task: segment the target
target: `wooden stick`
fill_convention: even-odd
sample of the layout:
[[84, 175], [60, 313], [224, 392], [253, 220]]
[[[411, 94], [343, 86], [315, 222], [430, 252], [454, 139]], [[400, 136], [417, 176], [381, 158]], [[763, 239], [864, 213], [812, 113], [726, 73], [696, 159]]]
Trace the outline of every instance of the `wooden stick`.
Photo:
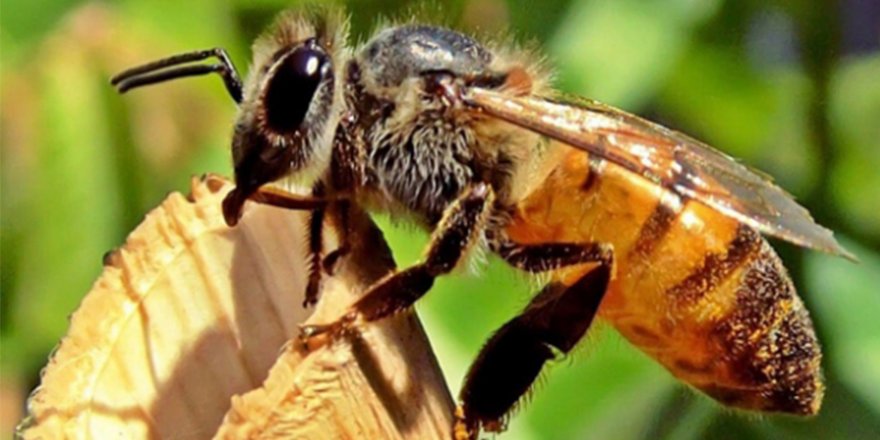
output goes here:
[[[298, 342], [298, 324], [332, 321], [372, 282], [392, 269], [393, 263], [382, 236], [362, 212], [352, 212], [352, 252], [342, 259], [334, 275], [324, 280], [321, 299], [314, 312], [302, 308], [306, 272], [305, 213], [248, 204], [241, 222], [234, 228], [225, 227], [219, 203], [232, 185], [215, 177], [194, 182], [189, 199], [173, 193], [132, 232], [125, 245], [107, 256], [104, 270], [71, 319], [71, 327], [45, 369], [41, 386], [29, 401], [29, 415], [17, 431], [23, 438], [327, 438], [412, 439], [451, 437], [453, 402], [425, 335], [415, 315], [409, 312], [362, 328], [351, 338], [308, 348]], [[334, 249], [332, 233], [326, 248]]]
[[[446, 384], [420, 323], [414, 313], [406, 312], [386, 320], [367, 325], [344, 340], [328, 342], [313, 351], [296, 341], [288, 345], [262, 387], [233, 400], [233, 405], [215, 439], [260, 438], [355, 439], [451, 439], [453, 404]], [[365, 288], [395, 267], [389, 250], [380, 232], [361, 210], [350, 211], [353, 232], [350, 237], [351, 252], [346, 256], [332, 279], [325, 280], [318, 308], [307, 324], [326, 323], [341, 316]]]

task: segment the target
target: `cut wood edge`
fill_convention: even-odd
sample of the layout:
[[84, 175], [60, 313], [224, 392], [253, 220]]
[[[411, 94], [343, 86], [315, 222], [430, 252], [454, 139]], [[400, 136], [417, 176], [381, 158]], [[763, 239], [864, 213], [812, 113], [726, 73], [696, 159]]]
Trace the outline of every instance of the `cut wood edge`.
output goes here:
[[[108, 435], [157, 438], [279, 438], [450, 438], [453, 403], [419, 320], [411, 312], [361, 327], [357, 336], [327, 344], [309, 352], [297, 342], [298, 326], [305, 322], [325, 322], [338, 316], [369, 284], [392, 268], [390, 254], [379, 232], [362, 211], [353, 213], [356, 235], [354, 250], [333, 276], [325, 279], [321, 299], [315, 311], [302, 310], [304, 264], [305, 214], [249, 204], [238, 228], [225, 227], [219, 204], [232, 185], [213, 175], [205, 179], [193, 179], [191, 197], [173, 193], [132, 232], [124, 245], [107, 256], [104, 270], [71, 319], [70, 329], [44, 368], [41, 384], [28, 401], [28, 415], [16, 432], [22, 438], [100, 438]], [[200, 317], [198, 302], [171, 313], [180, 298], [184, 301], [210, 301], [215, 316]], [[171, 341], [167, 333], [181, 334]]]
[[[312, 352], [297, 339], [292, 340], [285, 348], [262, 387], [232, 399], [232, 407], [214, 439], [261, 438], [345, 439], [448, 439], [452, 437], [453, 401], [421, 324], [413, 312], [404, 312], [390, 318], [361, 326], [352, 336], [324, 344]], [[381, 233], [363, 211], [350, 212], [350, 221], [355, 232], [350, 238], [351, 251], [332, 278], [326, 279], [322, 291], [324, 295], [307, 324], [326, 323], [342, 315], [350, 304], [358, 298], [365, 288], [389, 272], [393, 266], [393, 259]]]

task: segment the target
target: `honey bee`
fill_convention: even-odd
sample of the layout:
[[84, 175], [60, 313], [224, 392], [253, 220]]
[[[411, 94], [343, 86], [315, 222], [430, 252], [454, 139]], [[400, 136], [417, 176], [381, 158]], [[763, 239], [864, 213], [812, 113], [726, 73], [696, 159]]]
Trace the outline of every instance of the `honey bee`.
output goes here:
[[[523, 272], [547, 273], [549, 280], [524, 310], [494, 333], [471, 366], [461, 391], [454, 432], [456, 438], [475, 438], [481, 430], [502, 431], [507, 417], [549, 360], [573, 350], [597, 316], [610, 322], [620, 333], [682, 380], [726, 405], [751, 410], [815, 415], [823, 398], [820, 348], [809, 316], [777, 254], [762, 237], [762, 233], [825, 252], [853, 258], [786, 193], [764, 175], [690, 137], [594, 101], [564, 99], [549, 86], [548, 72], [530, 51], [479, 41], [447, 28], [407, 23], [382, 29], [358, 48], [348, 48], [346, 19], [335, 11], [286, 12], [255, 44], [252, 68], [243, 84], [223, 49], [185, 53], [128, 70], [111, 80], [120, 91], [186, 76], [219, 73], [239, 110], [232, 141], [236, 188], [224, 200], [223, 211], [230, 226], [235, 225], [247, 200], [311, 212], [310, 247], [313, 262], [305, 306], [316, 302], [322, 275], [346, 254], [346, 212], [353, 205], [403, 218], [432, 232], [423, 262], [390, 274], [375, 284], [336, 322], [302, 328], [305, 339], [324, 333], [332, 336], [407, 308], [429, 291], [436, 277], [452, 272], [473, 248], [484, 247]], [[329, 209], [342, 238], [339, 248], [326, 253], [320, 238]], [[293, 194], [268, 185], [281, 179], [304, 179], [311, 182], [311, 194]], [[214, 57], [218, 64], [192, 64]]]

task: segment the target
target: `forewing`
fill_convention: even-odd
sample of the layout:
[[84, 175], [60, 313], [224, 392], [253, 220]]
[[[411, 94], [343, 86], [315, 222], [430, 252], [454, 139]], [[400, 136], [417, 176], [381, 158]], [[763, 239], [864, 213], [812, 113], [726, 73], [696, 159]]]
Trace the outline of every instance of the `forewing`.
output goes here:
[[769, 176], [749, 168], [721, 152], [688, 136], [598, 102], [586, 100], [563, 102], [532, 96], [511, 96], [490, 90], [475, 88], [470, 90], [465, 99], [474, 109], [589, 152], [634, 172], [685, 197], [699, 201], [764, 233], [804, 246], [850, 258], [855, 258], [839, 245], [829, 230], [815, 223], [808, 211], [797, 203], [792, 196], [774, 184]]

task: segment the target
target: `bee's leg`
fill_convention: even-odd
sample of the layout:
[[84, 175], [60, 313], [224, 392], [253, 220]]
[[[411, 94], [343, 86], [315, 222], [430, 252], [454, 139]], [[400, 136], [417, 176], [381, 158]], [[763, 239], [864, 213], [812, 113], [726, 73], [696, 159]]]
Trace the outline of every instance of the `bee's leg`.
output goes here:
[[[326, 207], [317, 207], [309, 212], [308, 217], [309, 230], [308, 239], [308, 269], [307, 284], [303, 303], [303, 307], [307, 307], [312, 306], [317, 303], [322, 275], [322, 267], [324, 231], [324, 221], [326, 213]], [[325, 195], [324, 183], [318, 181], [312, 189], [312, 197], [316, 199], [323, 199]]]
[[292, 210], [309, 210], [308, 219], [309, 231], [308, 238], [309, 260], [307, 282], [303, 307], [308, 307], [313, 305], [317, 302], [323, 266], [322, 262], [323, 256], [323, 229], [327, 206], [331, 203], [329, 199], [324, 198], [320, 188], [316, 187], [312, 196], [303, 196], [291, 193], [275, 188], [263, 186], [248, 198], [256, 203]]
[[553, 243], [521, 244], [506, 240], [490, 241], [490, 246], [497, 254], [514, 267], [533, 273], [554, 270], [574, 265], [590, 262], [599, 262], [610, 265], [613, 252], [611, 245], [601, 243]]
[[302, 328], [302, 337], [306, 339], [325, 332], [337, 333], [347, 327], [357, 319], [371, 321], [380, 319], [407, 308], [427, 292], [433, 284], [435, 278], [451, 271], [466, 253], [477, 241], [482, 232], [493, 204], [494, 192], [488, 184], [478, 183], [465, 190], [461, 196], [448, 207], [434, 231], [423, 262], [393, 273], [376, 282], [349, 310], [340, 320], [329, 324], [306, 326]]
[[[305, 297], [302, 307], [307, 307], [313, 305], [317, 302], [322, 272], [323, 232], [324, 220], [327, 208], [331, 201], [324, 197], [323, 189], [319, 183], [314, 189], [312, 196], [304, 196], [288, 192], [278, 188], [262, 186], [247, 198], [254, 202], [270, 206], [293, 210], [309, 210], [308, 217], [309, 233], [308, 238], [309, 248], [309, 264]], [[236, 204], [237, 196], [234, 189], [226, 198]], [[217, 177], [209, 175], [206, 179], [221, 179]]]
[[[326, 208], [320, 207], [311, 211], [309, 221], [309, 257], [310, 255], [307, 290], [303, 306], [307, 307], [316, 304], [318, 299], [320, 283], [323, 273], [332, 275], [338, 261], [350, 252], [349, 235], [350, 231], [349, 210], [351, 209], [350, 202], [346, 200], [329, 203]], [[328, 216], [337, 235], [338, 247], [324, 255], [323, 242], [324, 220]]]
[[[358, 146], [358, 140], [362, 138], [361, 128], [357, 124], [357, 120], [352, 113], [346, 113], [340, 120], [340, 127], [336, 132], [330, 170], [329, 182], [335, 193], [343, 193], [351, 195], [364, 179], [363, 172], [363, 146]], [[327, 254], [322, 263], [323, 269], [327, 274], [332, 274], [339, 259], [349, 253], [351, 249], [349, 237], [351, 230], [350, 221], [351, 201], [346, 197], [333, 204], [334, 212], [330, 217], [338, 234], [338, 247]]]
[[546, 362], [554, 358], [557, 352], [568, 353], [586, 333], [597, 311], [610, 279], [611, 264], [601, 264], [570, 286], [554, 281], [545, 286], [520, 315], [504, 324], [487, 342], [470, 368], [460, 394], [461, 405], [457, 408], [454, 432], [456, 439], [476, 438], [481, 427], [486, 431], [495, 432], [503, 430], [505, 417], [530, 388]]
[[308, 270], [307, 283], [303, 305], [304, 309], [317, 303], [322, 273], [323, 233], [324, 220], [325, 216], [325, 208], [321, 207], [312, 210], [308, 215], [309, 230], [308, 239], [309, 248], [308, 255]]
[[236, 225], [240, 219], [242, 208], [246, 200], [250, 200], [262, 204], [270, 206], [293, 210], [312, 210], [326, 206], [330, 200], [315, 197], [298, 195], [276, 188], [263, 186], [253, 191], [244, 190], [238, 187], [231, 190], [225, 197], [222, 203], [222, 210], [226, 223], [231, 227]]
[[[250, 199], [255, 202], [271, 206], [294, 210], [305, 210], [312, 211], [308, 214], [309, 236], [309, 265], [307, 286], [303, 306], [307, 307], [317, 303], [322, 272], [332, 273], [337, 261], [349, 252], [350, 248], [348, 244], [350, 201], [342, 199], [337, 201], [323, 198], [317, 190], [313, 196], [301, 196], [271, 187], [265, 187], [259, 189]], [[339, 247], [323, 256], [323, 240], [324, 220], [327, 216], [327, 209], [332, 209], [335, 215], [331, 215], [338, 237]]]
[[325, 207], [330, 202], [327, 199], [314, 196], [305, 196], [292, 193], [276, 188], [263, 186], [248, 198], [254, 202], [270, 206], [293, 210], [312, 210]]
[[350, 227], [350, 212], [351, 206], [349, 200], [342, 200], [333, 204], [334, 212], [331, 218], [333, 220], [335, 229], [338, 235], [338, 247], [328, 253], [323, 259], [321, 263], [322, 268], [325, 273], [332, 275], [340, 258], [346, 256], [351, 250], [351, 246], [349, 242]]
[[[292, 210], [310, 210], [326, 206], [330, 200], [311, 196], [305, 196], [289, 192], [282, 189], [269, 186], [262, 186], [246, 197], [246, 199], [260, 204]], [[203, 176], [204, 181], [210, 186], [219, 188], [227, 183], [227, 179], [218, 175], [209, 173]], [[235, 199], [245, 196], [234, 188], [226, 198]], [[242, 205], [245, 200], [241, 200]]]

